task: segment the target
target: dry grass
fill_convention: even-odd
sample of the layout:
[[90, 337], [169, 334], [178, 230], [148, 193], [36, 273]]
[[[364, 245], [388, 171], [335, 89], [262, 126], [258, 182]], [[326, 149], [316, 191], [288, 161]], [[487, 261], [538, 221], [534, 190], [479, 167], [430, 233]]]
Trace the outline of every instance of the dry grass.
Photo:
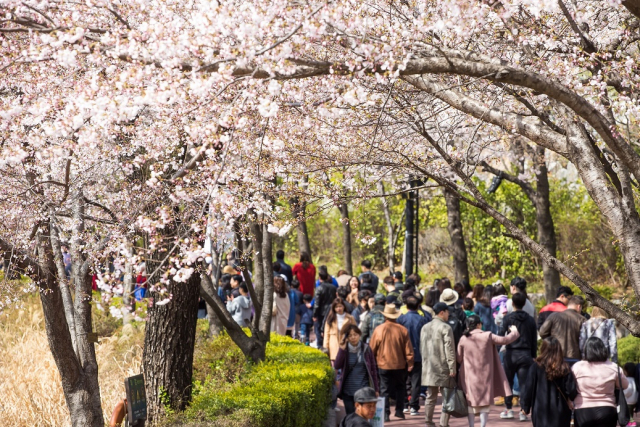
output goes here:
[[[24, 299], [23, 308], [6, 310], [0, 317], [0, 418], [3, 427], [42, 426], [69, 426], [70, 421], [61, 386], [59, 374], [50, 351], [45, 331], [42, 310], [37, 296]], [[143, 328], [127, 326], [124, 330], [120, 329], [111, 336], [100, 339], [100, 344], [96, 346], [103, 409], [106, 423], [115, 404], [124, 397], [124, 377], [139, 373], [142, 353]]]

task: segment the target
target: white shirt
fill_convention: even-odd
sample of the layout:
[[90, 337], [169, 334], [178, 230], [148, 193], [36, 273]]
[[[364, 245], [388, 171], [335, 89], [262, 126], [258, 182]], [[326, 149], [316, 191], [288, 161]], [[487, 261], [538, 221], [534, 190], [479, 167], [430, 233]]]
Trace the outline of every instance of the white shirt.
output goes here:
[[341, 331], [343, 325], [346, 317], [346, 313], [342, 313], [344, 314], [336, 314], [337, 320], [338, 331]]

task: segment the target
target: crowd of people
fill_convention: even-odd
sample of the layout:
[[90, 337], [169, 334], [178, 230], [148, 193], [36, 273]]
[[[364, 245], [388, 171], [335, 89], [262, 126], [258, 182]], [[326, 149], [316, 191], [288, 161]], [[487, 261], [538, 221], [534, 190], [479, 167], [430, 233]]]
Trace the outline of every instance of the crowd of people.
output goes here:
[[[612, 427], [618, 424], [617, 393], [623, 394], [633, 415], [638, 398], [636, 374], [640, 372], [632, 362], [619, 368], [615, 325], [604, 310], [596, 307], [587, 315], [584, 298], [573, 294], [570, 287], [560, 286], [556, 299], [537, 312], [526, 291], [527, 281], [519, 277], [512, 279], [508, 290], [500, 281], [488, 286], [479, 284], [472, 287], [466, 282], [452, 284], [448, 278], [437, 279], [431, 286], [422, 286], [420, 276], [414, 273], [405, 279], [400, 271], [381, 279], [372, 271], [371, 261], [361, 262], [361, 274], [353, 276], [342, 270], [332, 277], [325, 266], [314, 267], [308, 254], [302, 253], [299, 262], [292, 267], [284, 261], [284, 252], [278, 250], [274, 264], [274, 299], [272, 331], [294, 337], [325, 352], [330, 359], [336, 374], [335, 397], [342, 400], [347, 415], [340, 425], [346, 427], [367, 426], [375, 411], [375, 402], [384, 397], [384, 420], [390, 420], [392, 409], [396, 418], [420, 415], [422, 397], [426, 426], [448, 426], [450, 414], [443, 409], [437, 423], [433, 420], [439, 394], [444, 395], [445, 389], [460, 388], [465, 394], [469, 425], [487, 426], [491, 404], [505, 404], [499, 418], [532, 421], [535, 427], [569, 427], [573, 421], [576, 427]], [[234, 319], [243, 327], [251, 316], [252, 308], [246, 285], [237, 271], [227, 271], [221, 278], [220, 293]], [[520, 411], [514, 414], [514, 407], [520, 405]]]

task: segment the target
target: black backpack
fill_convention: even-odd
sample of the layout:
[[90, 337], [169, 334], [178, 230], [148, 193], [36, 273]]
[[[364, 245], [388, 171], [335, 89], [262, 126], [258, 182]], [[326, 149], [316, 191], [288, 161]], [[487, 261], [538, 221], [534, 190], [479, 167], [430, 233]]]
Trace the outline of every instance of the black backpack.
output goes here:
[[374, 312], [372, 311], [369, 316], [370, 327], [369, 332], [369, 333], [371, 337], [374, 331], [377, 327], [385, 322], [385, 318], [382, 314], [381, 312]]
[[466, 316], [464, 312], [459, 308], [449, 307], [449, 318], [447, 323], [450, 325], [453, 331], [454, 339], [455, 344], [456, 348], [466, 328]]

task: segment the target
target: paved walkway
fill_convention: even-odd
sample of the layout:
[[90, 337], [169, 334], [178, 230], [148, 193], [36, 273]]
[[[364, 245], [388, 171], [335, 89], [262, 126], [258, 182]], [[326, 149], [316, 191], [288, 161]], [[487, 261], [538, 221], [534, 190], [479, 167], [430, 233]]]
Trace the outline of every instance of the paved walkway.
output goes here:
[[[492, 406], [487, 425], [489, 427], [497, 426], [502, 427], [528, 427], [532, 426], [532, 422], [520, 422], [518, 418], [519, 406], [514, 407], [514, 414], [516, 418], [511, 420], [500, 419], [499, 414], [506, 408], [503, 406]], [[424, 410], [423, 401], [421, 402], [420, 415], [414, 416], [405, 413], [406, 419], [399, 419], [391, 415], [391, 421], [384, 424], [384, 427], [404, 427], [425, 426]], [[468, 427], [468, 418], [450, 418], [450, 427]], [[441, 405], [441, 399], [439, 398], [434, 417], [434, 421], [437, 425], [439, 421]], [[341, 410], [337, 415], [337, 423], [346, 415], [339, 399], [339, 406]], [[475, 417], [475, 426], [480, 427], [480, 422], [479, 417]]]

